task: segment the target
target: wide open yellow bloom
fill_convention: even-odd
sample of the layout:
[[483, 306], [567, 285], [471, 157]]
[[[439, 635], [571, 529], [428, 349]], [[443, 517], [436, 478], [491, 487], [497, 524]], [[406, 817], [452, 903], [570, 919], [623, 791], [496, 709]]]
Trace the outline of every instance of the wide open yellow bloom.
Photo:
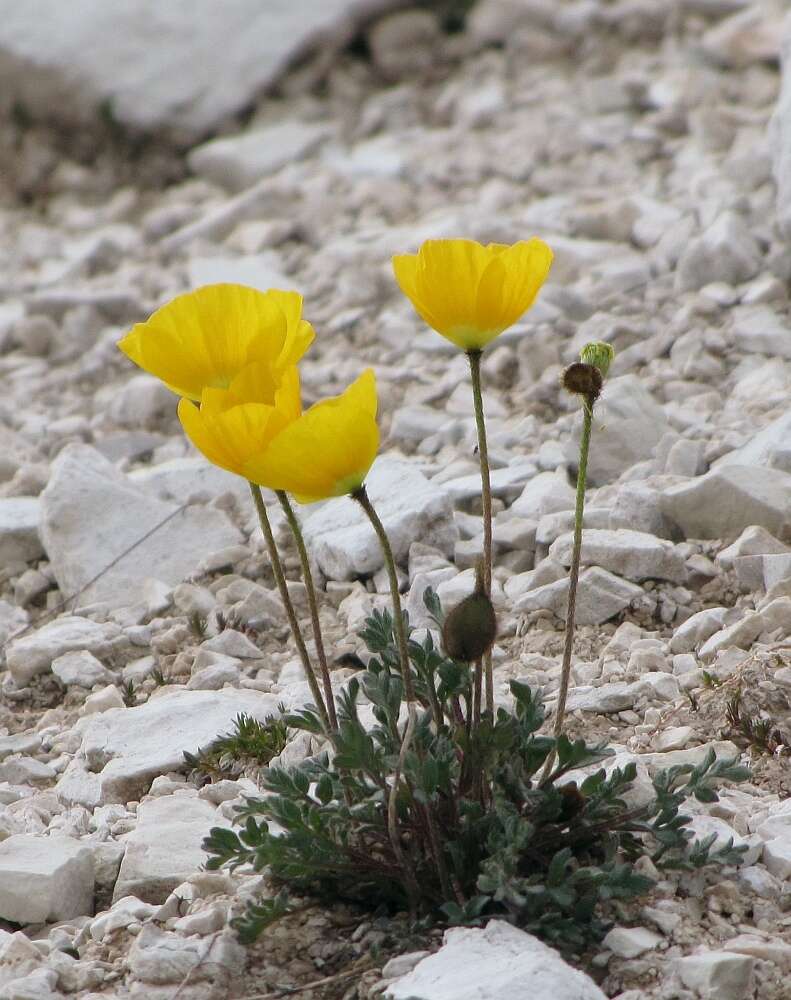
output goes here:
[[295, 365], [285, 370], [279, 387], [270, 396], [267, 381], [268, 367], [258, 363], [245, 368], [227, 389], [204, 388], [200, 408], [184, 397], [179, 401], [178, 414], [185, 432], [195, 447], [214, 464], [244, 477], [248, 464], [265, 452], [274, 437], [301, 415], [299, 374]]
[[315, 404], [278, 434], [262, 453], [251, 458], [245, 468], [245, 477], [263, 486], [292, 493], [299, 503], [309, 503], [354, 492], [361, 487], [378, 451], [379, 433], [376, 421], [377, 399], [374, 372], [369, 368], [340, 395]]
[[427, 324], [465, 351], [480, 350], [519, 319], [532, 304], [549, 271], [553, 257], [551, 249], [541, 239], [533, 238], [510, 246], [499, 244], [484, 245], [468, 239], [427, 240], [417, 253], [393, 256], [395, 277], [401, 289]]
[[117, 345], [137, 365], [162, 380], [178, 395], [201, 401], [204, 388], [227, 388], [239, 372], [253, 362], [263, 363], [270, 369], [273, 391], [286, 369], [299, 361], [315, 337], [312, 326], [301, 318], [302, 298], [297, 292], [274, 290], [264, 292], [238, 284], [218, 284], [205, 286], [177, 297], [159, 309], [145, 323], [137, 324]]

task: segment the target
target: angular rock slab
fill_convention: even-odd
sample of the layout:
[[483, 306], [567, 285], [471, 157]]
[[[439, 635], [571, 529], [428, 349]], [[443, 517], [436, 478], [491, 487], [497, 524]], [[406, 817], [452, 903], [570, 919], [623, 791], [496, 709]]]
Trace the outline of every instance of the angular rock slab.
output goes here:
[[94, 878], [93, 854], [89, 847], [72, 838], [16, 834], [0, 842], [0, 919], [23, 924], [53, 922], [93, 913]]
[[566, 964], [557, 952], [545, 945], [536, 938], [502, 921], [491, 920], [483, 929], [453, 928], [445, 933], [443, 946], [439, 951], [418, 963], [414, 970], [391, 984], [385, 994], [387, 1000], [514, 1000], [602, 1000], [606, 996], [588, 976]]
[[[241, 542], [241, 534], [221, 510], [197, 506], [178, 511], [178, 505], [160, 501], [138, 488], [95, 449], [81, 444], [70, 444], [60, 452], [54, 463], [48, 484], [42, 495], [42, 539], [60, 589], [67, 596], [81, 591], [81, 604], [110, 600], [128, 605], [143, 600], [143, 582], [152, 577], [175, 586], [196, 571], [204, 555]], [[140, 541], [150, 531], [150, 537]]]
[[81, 804], [89, 808], [108, 803], [124, 803], [141, 798], [157, 775], [184, 768], [183, 752], [194, 753], [200, 747], [204, 747], [219, 735], [230, 731], [238, 713], [247, 713], [262, 721], [277, 713], [278, 697], [249, 690], [189, 691], [182, 689], [154, 698], [136, 708], [112, 709], [97, 716], [86, 728], [79, 751], [66, 769], [55, 789], [60, 799], [69, 804]]
[[[591, 567], [582, 572], [579, 578], [575, 619], [578, 625], [601, 624], [618, 614], [644, 594], [642, 588], [598, 567]], [[516, 601], [513, 610], [521, 613], [541, 610], [550, 610], [558, 617], [565, 620], [568, 597], [568, 577], [529, 591]]]
[[[595, 565], [631, 580], [638, 582], [649, 579], [661, 579], [681, 583], [687, 578], [684, 561], [671, 543], [648, 533], [623, 529], [617, 530], [587, 529], [583, 533], [581, 556], [582, 565]], [[569, 532], [556, 539], [549, 548], [549, 556], [566, 566], [570, 566], [573, 546], [573, 532]]]
[[665, 516], [678, 526], [686, 538], [730, 540], [736, 538], [747, 526], [756, 525], [763, 527], [781, 541], [791, 539], [791, 474], [777, 470], [758, 466], [731, 465], [714, 469], [705, 475], [666, 489], [662, 495], [662, 509]]
[[5, 565], [14, 562], [29, 562], [40, 558], [44, 552], [39, 535], [40, 503], [38, 497], [15, 497], [0, 499], [0, 564]]
[[[453, 519], [453, 508], [450, 496], [444, 489], [426, 479], [418, 469], [408, 463], [382, 458], [373, 467], [366, 481], [367, 492], [388, 533], [396, 560], [406, 562], [411, 543], [418, 541], [436, 548], [448, 556], [452, 555], [458, 532]], [[372, 574], [384, 565], [378, 538], [366, 516], [357, 503], [346, 497], [323, 505], [304, 519], [303, 528], [307, 546], [322, 571], [329, 579], [339, 581]]]
[[51, 622], [10, 642], [6, 650], [6, 662], [11, 675], [18, 686], [25, 686], [33, 676], [49, 671], [54, 660], [68, 653], [88, 650], [97, 656], [111, 656], [117, 650], [126, 646], [127, 641], [120, 627], [111, 622], [99, 623], [83, 617], [66, 615]]
[[173, 889], [201, 868], [206, 863], [206, 854], [201, 844], [213, 826], [226, 825], [211, 804], [204, 800], [181, 794], [175, 794], [145, 801], [139, 805], [137, 826], [126, 838], [126, 848], [113, 894], [113, 903], [130, 894], [148, 903], [162, 903]]
[[39, 0], [35, 5], [0, 0], [0, 86], [10, 102], [20, 103], [31, 116], [83, 125], [97, 120], [100, 109], [109, 109], [116, 122], [143, 130], [168, 129], [179, 140], [195, 139], [218, 127], [228, 117], [248, 106], [262, 89], [273, 84], [293, 60], [319, 45], [341, 44], [352, 36], [361, 18], [395, 6], [395, 0], [229, 0], [220, 4], [210, 0], [129, 0], [117, 5], [98, 0], [77, 0], [65, 6], [58, 0]]

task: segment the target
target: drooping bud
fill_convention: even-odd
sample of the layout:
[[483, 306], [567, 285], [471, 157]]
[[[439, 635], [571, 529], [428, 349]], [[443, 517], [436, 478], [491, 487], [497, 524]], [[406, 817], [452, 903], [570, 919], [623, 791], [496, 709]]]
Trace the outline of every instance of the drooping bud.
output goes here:
[[585, 364], [592, 365], [598, 369], [603, 379], [607, 377], [610, 367], [615, 355], [613, 347], [608, 343], [600, 341], [594, 341], [586, 344], [582, 349], [580, 353], [580, 359]]
[[561, 382], [565, 390], [574, 394], [581, 395], [591, 402], [597, 399], [601, 391], [603, 384], [602, 374], [598, 368], [591, 364], [577, 362], [568, 366], [561, 375]]
[[476, 583], [474, 591], [451, 610], [445, 618], [442, 633], [443, 646], [448, 656], [455, 660], [469, 663], [481, 659], [492, 646], [496, 638], [497, 624], [494, 608], [486, 590], [483, 577], [483, 565], [480, 560], [476, 567]]

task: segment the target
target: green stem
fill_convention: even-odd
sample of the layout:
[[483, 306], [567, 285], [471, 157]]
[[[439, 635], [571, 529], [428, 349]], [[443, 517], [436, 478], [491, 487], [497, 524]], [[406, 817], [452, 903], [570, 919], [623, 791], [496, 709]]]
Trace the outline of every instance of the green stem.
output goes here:
[[[573, 547], [570, 571], [565, 630], [565, 639], [559, 692], [553, 734], [556, 741], [562, 735], [569, 684], [575, 627], [576, 601], [581, 555], [587, 468], [592, 427], [593, 405], [596, 397], [587, 397], [583, 403], [583, 423], [577, 479]], [[541, 781], [546, 781], [551, 772], [555, 754], [554, 749], [546, 759]]]
[[289, 591], [260, 487], [251, 482], [249, 484], [254, 503], [265, 539], [275, 579], [311, 692], [325, 728], [329, 731], [329, 717], [301, 632]]
[[324, 695], [331, 725], [337, 731], [338, 725], [332, 687], [319, 616], [316, 592], [308, 555], [299, 521], [285, 491], [275, 491], [289, 524], [298, 551], [309, 604], [313, 633], [324, 690]]
[[[492, 499], [487, 440], [481, 384], [481, 350], [471, 350], [467, 352], [470, 367], [475, 415], [477, 430], [482, 489], [484, 581], [487, 596], [491, 597], [492, 569]], [[492, 657], [490, 649], [484, 656], [484, 663], [487, 710], [494, 714], [494, 702]]]
[[400, 597], [396, 565], [391, 546], [385, 529], [368, 496], [364, 485], [351, 495], [361, 506], [370, 520], [379, 540], [388, 574], [394, 615], [395, 632], [398, 647], [402, 679], [407, 702], [413, 702], [415, 697], [411, 674], [407, 635]]

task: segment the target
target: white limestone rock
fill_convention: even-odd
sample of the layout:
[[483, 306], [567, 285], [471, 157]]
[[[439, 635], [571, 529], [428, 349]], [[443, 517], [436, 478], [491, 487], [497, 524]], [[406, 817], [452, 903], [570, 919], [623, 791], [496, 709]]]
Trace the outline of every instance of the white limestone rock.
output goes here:
[[[588, 468], [588, 481], [592, 486], [611, 482], [637, 462], [652, 458], [656, 447], [670, 426], [665, 412], [638, 377], [629, 374], [608, 380], [595, 412], [595, 441], [590, 453]], [[575, 424], [573, 434], [566, 451], [567, 462], [575, 469], [578, 459], [582, 420], [581, 414]]]
[[734, 308], [732, 315], [732, 330], [734, 338], [740, 349], [751, 354], [759, 354], [774, 358], [791, 359], [791, 330], [786, 319], [780, 316], [770, 305], [744, 305]]
[[[197, 570], [203, 555], [243, 541], [241, 534], [222, 510], [194, 505], [178, 512], [175, 505], [157, 500], [135, 486], [96, 450], [81, 444], [70, 444], [55, 459], [50, 480], [42, 495], [42, 538], [59, 586], [64, 595], [81, 591], [83, 603], [105, 600], [133, 604], [143, 599], [143, 582], [151, 576], [174, 586]], [[117, 563], [93, 581], [109, 564], [153, 528], [151, 536], [121, 557]]]
[[58, 0], [40, 0], [36, 7], [4, 0], [0, 5], [0, 74], [8, 99], [24, 106], [33, 117], [55, 118], [66, 124], [82, 126], [93, 121], [100, 107], [109, 105], [115, 120], [134, 129], [167, 129], [181, 141], [201, 137], [250, 104], [259, 92], [273, 84], [293, 60], [318, 46], [342, 45], [353, 36], [355, 25], [363, 16], [395, 6], [392, 0], [266, 0], [227, 0], [220, 7], [210, 0], [170, 0], [166, 5], [152, 0], [129, 0], [121, 6], [109, 6], [100, 0], [77, 0], [66, 9]]
[[[223, 984], [229, 976], [242, 972], [246, 959], [246, 951], [230, 931], [217, 936], [187, 936], [165, 931], [152, 923], [147, 923], [135, 938], [128, 957], [130, 971], [146, 987], [133, 995], [163, 997], [164, 991], [151, 989], [151, 985], [179, 984], [188, 977], [192, 985], [208, 979]], [[227, 991], [223, 989], [210, 995], [227, 995]], [[207, 995], [202, 990], [199, 996]]]
[[184, 769], [183, 752], [194, 752], [220, 735], [231, 730], [234, 718], [240, 713], [249, 714], [263, 722], [270, 716], [277, 715], [278, 698], [252, 690], [188, 691], [183, 689], [165, 693], [135, 708], [112, 709], [98, 716], [85, 727], [79, 752], [65, 770], [56, 787], [57, 796], [68, 805], [80, 804], [90, 808], [107, 803], [123, 803], [140, 798], [157, 775]]
[[[595, 566], [582, 571], [579, 578], [575, 619], [579, 625], [599, 624], [613, 617], [643, 595], [642, 588]], [[522, 595], [514, 604], [514, 611], [523, 613], [542, 609], [551, 611], [558, 617], [565, 620], [568, 590], [568, 578], [541, 586]]]
[[695, 650], [724, 626], [730, 610], [722, 606], [703, 610], [692, 615], [676, 629], [670, 642], [670, 651], [676, 654], [689, 653]]
[[297, 161], [314, 151], [331, 132], [325, 122], [304, 122], [296, 120], [285, 120], [269, 126], [251, 129], [239, 135], [215, 139], [194, 148], [188, 155], [188, 165], [194, 173], [230, 191], [239, 191], [286, 165]]
[[747, 527], [733, 543], [720, 551], [716, 557], [716, 563], [726, 569], [733, 568], [735, 560], [742, 557], [750, 557], [786, 553], [791, 554], [791, 548], [780, 541], [762, 527], [757, 525]]
[[11, 641], [6, 651], [6, 662], [11, 675], [18, 686], [24, 686], [35, 676], [49, 670], [54, 661], [65, 654], [87, 650], [98, 656], [110, 656], [127, 645], [127, 641], [119, 627], [112, 622], [98, 623], [86, 618], [77, 616], [64, 616], [48, 623], [38, 629]]
[[728, 540], [737, 537], [747, 526], [760, 525], [781, 541], [791, 535], [791, 474], [772, 469], [756, 466], [730, 465], [714, 469], [705, 475], [665, 489], [662, 496], [662, 509], [666, 516], [677, 525], [687, 538], [717, 538]]
[[537, 521], [544, 515], [574, 509], [575, 493], [564, 470], [540, 472], [531, 479], [508, 510], [509, 515], [523, 519]]
[[40, 519], [40, 500], [36, 497], [10, 497], [0, 499], [0, 565], [7, 565], [17, 562], [27, 563], [41, 558], [44, 553], [39, 531]]
[[202, 843], [212, 827], [229, 825], [209, 802], [194, 796], [179, 793], [143, 801], [138, 808], [138, 821], [134, 830], [124, 838], [126, 847], [113, 895], [114, 902], [130, 894], [147, 903], [162, 903], [173, 889], [199, 870], [207, 862]]
[[728, 452], [713, 463], [712, 468], [718, 468], [730, 465], [758, 466], [763, 465], [791, 473], [791, 464], [788, 459], [788, 449], [791, 438], [791, 411], [787, 411], [768, 424], [755, 434], [741, 447]]
[[87, 845], [66, 837], [19, 834], [0, 842], [0, 919], [26, 924], [58, 921], [93, 913], [94, 873], [92, 852]]
[[[633, 581], [639, 582], [649, 579], [660, 579], [680, 583], [684, 582], [686, 575], [684, 560], [671, 543], [647, 533], [627, 530], [610, 530], [586, 529], [583, 534], [581, 557], [581, 565], [595, 565]], [[570, 567], [573, 547], [573, 532], [569, 532], [556, 539], [549, 548], [549, 557]]]
[[745, 1000], [752, 989], [754, 959], [750, 956], [724, 951], [710, 951], [677, 959], [675, 967], [682, 984], [688, 988], [696, 991], [697, 996], [705, 1000]]
[[602, 945], [621, 958], [634, 958], [647, 951], [655, 949], [663, 942], [663, 938], [654, 932], [642, 927], [624, 927], [616, 926], [609, 931], [602, 941]]
[[733, 211], [725, 211], [698, 237], [690, 241], [679, 259], [676, 272], [676, 286], [679, 292], [694, 291], [714, 282], [725, 282], [732, 285], [747, 281], [759, 273], [762, 261], [761, 251], [744, 217]]
[[90, 688], [99, 683], [109, 683], [114, 679], [112, 674], [88, 649], [84, 649], [63, 654], [52, 662], [51, 668], [54, 675], [66, 686], [76, 685], [86, 688]]
[[[375, 463], [365, 482], [368, 494], [388, 533], [396, 560], [405, 563], [411, 544], [416, 540], [436, 548], [450, 556], [459, 533], [453, 518], [452, 501], [443, 488], [429, 481], [412, 465], [385, 457]], [[318, 509], [307, 514], [303, 524], [306, 545], [321, 570], [328, 579], [340, 581], [375, 573], [384, 564], [377, 536], [362, 509], [350, 498], [341, 498], [321, 505]]]
[[482, 929], [453, 928], [445, 933], [443, 946], [439, 951], [418, 963], [414, 970], [389, 985], [385, 993], [386, 1000], [459, 1000], [469, 997], [478, 1000], [523, 1000], [528, 996], [533, 1000], [604, 1000], [605, 995], [588, 976], [566, 964], [557, 952], [530, 935], [502, 921], [492, 920]]

